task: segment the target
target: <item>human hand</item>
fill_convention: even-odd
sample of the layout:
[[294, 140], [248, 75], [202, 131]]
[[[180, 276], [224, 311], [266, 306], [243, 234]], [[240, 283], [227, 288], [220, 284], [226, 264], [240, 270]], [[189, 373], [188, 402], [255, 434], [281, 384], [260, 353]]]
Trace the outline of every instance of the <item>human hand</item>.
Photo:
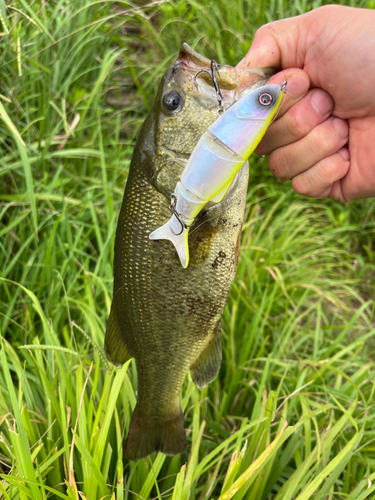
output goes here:
[[269, 165], [273, 174], [283, 180], [292, 180], [292, 186], [297, 193], [316, 198], [332, 198], [343, 202], [375, 196], [375, 11], [332, 5], [328, 5], [300, 16], [267, 24], [258, 30], [248, 53], [238, 66], [244, 68], [272, 66], [284, 70], [273, 77], [272, 81], [279, 84], [287, 79], [287, 96], [278, 118], [270, 127], [257, 149], [258, 154], [270, 154]]

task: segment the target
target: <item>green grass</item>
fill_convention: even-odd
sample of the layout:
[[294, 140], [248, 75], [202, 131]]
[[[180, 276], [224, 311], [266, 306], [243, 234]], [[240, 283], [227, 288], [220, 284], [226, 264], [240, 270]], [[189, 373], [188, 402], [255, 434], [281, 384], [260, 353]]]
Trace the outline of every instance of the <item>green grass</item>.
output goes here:
[[[228, 2], [163, 1], [141, 7], [124, 2], [69, 0], [1, 3], [0, 157], [0, 497], [7, 500], [48, 499], [215, 499], [286, 500], [375, 498], [375, 365], [372, 358], [375, 339], [373, 288], [375, 282], [374, 205], [371, 200], [342, 205], [329, 201], [313, 202], [292, 193], [289, 184], [280, 184], [268, 171], [266, 159], [253, 159], [238, 271], [223, 318], [223, 362], [219, 377], [207, 388], [199, 392], [189, 378], [183, 387], [182, 400], [188, 439], [187, 452], [172, 458], [159, 454], [133, 464], [124, 457], [123, 445], [135, 403], [136, 375], [132, 362], [117, 370], [108, 365], [101, 351], [111, 298], [114, 232], [136, 133], [152, 101], [160, 77], [172, 63], [183, 40], [203, 54], [234, 65], [243, 56], [257, 27], [266, 22], [297, 14], [321, 5], [321, 1], [243, 0]], [[359, 5], [375, 8], [373, 0]]]

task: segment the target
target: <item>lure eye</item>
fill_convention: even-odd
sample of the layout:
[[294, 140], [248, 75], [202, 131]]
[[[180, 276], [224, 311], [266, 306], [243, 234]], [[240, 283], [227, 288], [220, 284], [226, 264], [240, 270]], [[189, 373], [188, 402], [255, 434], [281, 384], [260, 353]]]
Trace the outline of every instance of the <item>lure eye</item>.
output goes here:
[[164, 99], [164, 104], [167, 110], [170, 111], [174, 111], [178, 110], [181, 105], [182, 101], [182, 98], [179, 92], [175, 90], [173, 90], [165, 94]]
[[259, 96], [259, 100], [260, 104], [265, 105], [263, 106], [268, 106], [272, 103], [273, 99], [271, 95], [267, 93], [264, 93]]

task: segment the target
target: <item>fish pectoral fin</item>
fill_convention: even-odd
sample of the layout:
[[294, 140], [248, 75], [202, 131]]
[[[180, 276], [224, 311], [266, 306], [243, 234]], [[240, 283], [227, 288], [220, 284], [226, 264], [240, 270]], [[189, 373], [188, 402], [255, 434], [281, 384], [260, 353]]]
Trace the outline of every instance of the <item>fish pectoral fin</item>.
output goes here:
[[208, 345], [200, 355], [196, 362], [190, 367], [190, 371], [192, 379], [196, 386], [201, 389], [213, 381], [218, 375], [220, 369], [222, 358], [221, 335], [221, 326], [219, 321], [217, 330], [213, 338]]
[[118, 323], [117, 316], [115, 310], [115, 298], [112, 303], [111, 311], [109, 317], [106, 331], [104, 347], [107, 358], [112, 364], [117, 365], [122, 365], [127, 361], [132, 358], [125, 345], [121, 337], [120, 328]]

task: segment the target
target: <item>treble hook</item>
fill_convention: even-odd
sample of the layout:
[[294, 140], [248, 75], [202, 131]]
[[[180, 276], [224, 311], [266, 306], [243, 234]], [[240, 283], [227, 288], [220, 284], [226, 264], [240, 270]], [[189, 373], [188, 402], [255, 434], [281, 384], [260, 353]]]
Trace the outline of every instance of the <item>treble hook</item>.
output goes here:
[[176, 206], [177, 198], [172, 192], [171, 197], [171, 202], [169, 208], [169, 209], [175, 216], [181, 225], [181, 230], [179, 233], [175, 233], [175, 231], [171, 228], [170, 228], [173, 234], [177, 236], [181, 235], [184, 230], [189, 228], [193, 226], [195, 222], [194, 220], [193, 223], [189, 225], [187, 225], [183, 219], [182, 215], [178, 212], [177, 213]]
[[206, 69], [199, 70], [195, 75], [194, 78], [194, 84], [196, 88], [197, 92], [198, 90], [197, 77], [199, 74], [204, 72], [208, 74], [211, 78], [215, 89], [217, 101], [218, 101], [218, 115], [220, 115], [224, 112], [223, 101], [223, 97], [216, 78], [215, 72], [215, 70], [220, 78], [220, 75], [218, 67], [218, 66], [215, 60], [211, 60], [211, 72]]

